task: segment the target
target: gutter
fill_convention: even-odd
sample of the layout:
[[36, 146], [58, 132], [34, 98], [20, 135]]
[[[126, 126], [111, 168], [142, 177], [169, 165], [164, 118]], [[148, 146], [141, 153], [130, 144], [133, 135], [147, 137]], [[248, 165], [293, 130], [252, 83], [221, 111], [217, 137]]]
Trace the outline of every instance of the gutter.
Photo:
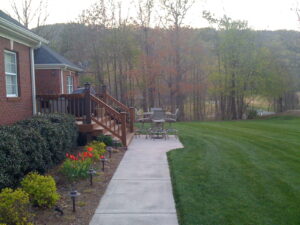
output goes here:
[[75, 67], [70, 66], [66, 64], [35, 64], [35, 68], [38, 69], [69, 69], [74, 70], [79, 72], [83, 72], [83, 70], [81, 68]]
[[47, 45], [48, 41], [47, 40], [37, 35], [30, 31], [4, 19], [0, 17], [0, 25], [1, 25], [8, 29], [14, 33], [18, 36], [22, 36], [22, 37], [30, 40], [31, 41], [32, 41], [40, 43], [46, 43]]
[[32, 101], [33, 111], [33, 115], [36, 115], [37, 111], [36, 102], [36, 90], [35, 75], [34, 58], [34, 48], [30, 48], [31, 68], [31, 77], [32, 93]]

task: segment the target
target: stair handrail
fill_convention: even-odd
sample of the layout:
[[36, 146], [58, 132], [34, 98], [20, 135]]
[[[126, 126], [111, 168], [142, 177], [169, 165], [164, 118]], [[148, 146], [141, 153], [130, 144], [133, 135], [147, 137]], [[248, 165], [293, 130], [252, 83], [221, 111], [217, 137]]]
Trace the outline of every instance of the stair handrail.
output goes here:
[[121, 139], [123, 145], [125, 146], [127, 145], [127, 141], [126, 122], [126, 113], [124, 112], [119, 112], [107, 104], [107, 103], [100, 99], [96, 96], [91, 94], [91, 102], [93, 102], [100, 105], [101, 106], [112, 116], [120, 122], [121, 128], [120, 132], [121, 133], [117, 132], [110, 127], [98, 120], [94, 117], [92, 115], [92, 121], [93, 121], [99, 125], [104, 127], [106, 130], [110, 132], [117, 137]]
[[130, 129], [130, 132], [134, 132], [135, 113], [135, 108], [133, 107], [129, 107], [124, 104], [112, 96], [107, 92], [107, 88], [106, 85], [102, 85], [102, 90], [100, 95], [103, 100], [105, 103], [109, 104], [109, 100], [110, 101], [116, 104], [116, 106], [120, 108], [122, 111], [127, 113], [128, 128]]

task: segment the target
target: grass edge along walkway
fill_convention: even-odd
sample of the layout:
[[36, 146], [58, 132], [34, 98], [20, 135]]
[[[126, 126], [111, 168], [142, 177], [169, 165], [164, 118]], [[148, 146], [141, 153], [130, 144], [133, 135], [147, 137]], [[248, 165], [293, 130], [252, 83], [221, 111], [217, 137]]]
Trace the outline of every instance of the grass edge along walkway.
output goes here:
[[262, 225], [292, 225], [300, 224], [300, 117], [276, 117], [266, 120], [219, 122], [197, 122], [179, 123], [175, 126], [179, 129], [180, 139], [185, 148], [174, 150], [168, 153], [168, 157], [173, 187], [173, 191], [180, 225], [187, 225], [245, 225], [249, 224]]

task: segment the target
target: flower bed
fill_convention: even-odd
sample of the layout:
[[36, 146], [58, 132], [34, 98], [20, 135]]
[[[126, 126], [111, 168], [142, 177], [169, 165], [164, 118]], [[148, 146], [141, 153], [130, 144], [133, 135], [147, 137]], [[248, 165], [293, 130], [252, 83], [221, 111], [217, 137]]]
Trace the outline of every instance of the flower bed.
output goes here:
[[[112, 177], [124, 154], [124, 151], [118, 150], [114, 150], [110, 159], [109, 154], [105, 152], [104, 157], [108, 160], [105, 164], [105, 169], [103, 173], [102, 168], [102, 163], [98, 160], [92, 163], [92, 166], [97, 173], [93, 176], [93, 185], [91, 186], [88, 178], [84, 179], [77, 179], [73, 182], [60, 172], [63, 164], [49, 171], [49, 175], [51, 175], [56, 179], [58, 193], [61, 197], [57, 204], [58, 208], [58, 211], [52, 208], [44, 210], [37, 209], [33, 210], [36, 215], [34, 221], [35, 224], [59, 225], [78, 225], [89, 224], [90, 221], [108, 184]], [[72, 212], [72, 201], [69, 195], [70, 191], [75, 189], [81, 194], [76, 199], [76, 212]], [[74, 162], [79, 162], [76, 159], [82, 152], [86, 152], [87, 148], [85, 147], [78, 147], [73, 155], [68, 154], [69, 160], [71, 156], [76, 160], [71, 159]], [[63, 211], [63, 215], [59, 212], [60, 208]]]

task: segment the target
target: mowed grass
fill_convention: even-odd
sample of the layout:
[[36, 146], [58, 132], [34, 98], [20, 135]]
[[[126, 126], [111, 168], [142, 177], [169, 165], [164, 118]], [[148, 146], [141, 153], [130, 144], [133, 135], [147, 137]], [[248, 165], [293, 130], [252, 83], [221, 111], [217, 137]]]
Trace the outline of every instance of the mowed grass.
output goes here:
[[180, 139], [185, 147], [181, 149], [174, 150], [168, 153], [174, 193], [180, 225], [300, 225], [300, 118], [285, 116], [287, 117], [277, 117], [266, 120], [223, 122], [194, 122], [177, 124], [180, 134]]

